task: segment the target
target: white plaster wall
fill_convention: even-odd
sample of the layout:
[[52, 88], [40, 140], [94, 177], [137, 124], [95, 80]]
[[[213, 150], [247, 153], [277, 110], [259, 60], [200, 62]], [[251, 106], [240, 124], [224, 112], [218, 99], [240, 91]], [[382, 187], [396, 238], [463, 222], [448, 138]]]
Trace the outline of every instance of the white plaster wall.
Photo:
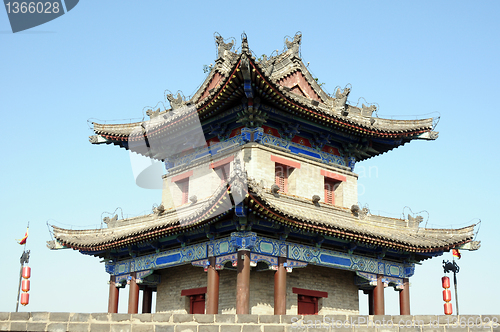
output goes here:
[[[265, 188], [270, 188], [275, 181], [275, 163], [271, 159], [272, 154], [301, 164], [300, 169], [295, 169], [289, 174], [288, 183], [288, 194], [312, 200], [312, 195], [319, 195], [324, 203], [324, 177], [321, 173], [321, 169], [347, 177], [346, 181], [341, 183], [335, 192], [335, 205], [349, 208], [358, 201], [357, 192], [357, 175], [349, 171], [344, 170], [308, 159], [253, 143], [244, 145], [240, 154], [236, 153], [226, 154], [205, 162], [205, 163], [170, 174], [164, 178], [164, 190], [162, 196], [162, 202], [167, 210], [181, 205], [181, 191], [179, 186], [171, 181], [172, 177], [183, 173], [192, 170], [193, 174], [189, 180], [189, 196], [196, 195], [198, 199], [208, 198], [222, 184], [219, 175], [209, 167], [211, 163], [232, 156], [242, 161], [242, 167], [251, 178], [263, 183]], [[233, 166], [231, 162], [230, 174], [233, 170]]]
[[297, 196], [311, 200], [313, 195], [319, 195], [324, 203], [324, 177], [321, 173], [321, 170], [332, 172], [346, 177], [346, 181], [341, 183], [335, 193], [335, 205], [350, 208], [353, 204], [357, 204], [357, 175], [349, 171], [341, 170], [335, 167], [317, 162], [288, 153], [275, 150], [255, 144], [247, 144], [244, 148], [244, 154], [245, 166], [249, 176], [260, 182], [261, 180], [266, 188], [270, 188], [275, 181], [274, 170], [275, 162], [271, 161], [271, 155], [277, 156], [300, 163], [301, 167], [292, 171], [288, 180], [288, 194]]

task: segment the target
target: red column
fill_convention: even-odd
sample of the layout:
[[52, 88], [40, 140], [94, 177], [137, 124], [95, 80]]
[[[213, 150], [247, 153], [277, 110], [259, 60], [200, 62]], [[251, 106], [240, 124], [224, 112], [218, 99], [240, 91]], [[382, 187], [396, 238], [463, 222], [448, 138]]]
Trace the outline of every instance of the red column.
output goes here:
[[151, 287], [145, 286], [144, 290], [143, 291], [142, 313], [151, 313], [152, 307], [152, 295], [153, 291]]
[[410, 315], [410, 307], [409, 286], [409, 279], [405, 278], [403, 280], [403, 287], [405, 287], [401, 290], [399, 295], [400, 299], [400, 315]]
[[377, 275], [377, 286], [374, 288], [373, 293], [373, 303], [374, 307], [373, 314], [376, 315], [383, 315], [385, 314], [384, 301], [384, 285], [382, 281], [383, 276], [381, 275]]
[[207, 277], [207, 289], [206, 310], [206, 314], [218, 314], [219, 290], [219, 271], [215, 269], [216, 260], [215, 257], [209, 257], [210, 266], [208, 266]]
[[250, 314], [249, 310], [250, 284], [250, 250], [238, 250], [237, 271], [237, 279], [236, 302], [236, 314]]
[[284, 265], [286, 261], [286, 257], [278, 257], [278, 269], [275, 273], [274, 278], [274, 315], [285, 315], [286, 313], [286, 269]]
[[118, 311], [119, 292], [119, 288], [116, 287], [116, 281], [115, 283], [116, 277], [112, 275], [111, 274], [110, 279], [108, 307], [108, 313], [117, 313]]
[[132, 278], [130, 281], [129, 298], [128, 309], [128, 313], [130, 314], [134, 314], [138, 313], [139, 292], [139, 287], [137, 283], [136, 282], [136, 273], [134, 272], [130, 274]]

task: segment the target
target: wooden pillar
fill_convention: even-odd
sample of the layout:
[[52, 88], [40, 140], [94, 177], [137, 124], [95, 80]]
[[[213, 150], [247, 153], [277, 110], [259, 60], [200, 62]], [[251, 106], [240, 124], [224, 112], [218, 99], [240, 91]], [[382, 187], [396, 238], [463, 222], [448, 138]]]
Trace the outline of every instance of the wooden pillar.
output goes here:
[[409, 286], [409, 279], [404, 277], [403, 282], [403, 289], [399, 292], [400, 304], [400, 315], [410, 315], [410, 307]]
[[373, 293], [373, 289], [367, 291], [368, 297], [368, 307], [369, 315], [373, 315], [374, 313], [374, 304]]
[[218, 314], [219, 294], [219, 271], [215, 269], [216, 259], [215, 257], [209, 257], [210, 266], [208, 266], [207, 277], [207, 289], [206, 310], [206, 314]]
[[384, 285], [382, 281], [383, 276], [381, 275], [377, 275], [377, 286], [374, 288], [373, 293], [373, 304], [374, 308], [373, 313], [375, 315], [383, 315], [385, 314], [384, 301]]
[[274, 315], [286, 315], [286, 274], [287, 272], [284, 264], [286, 261], [286, 257], [278, 257], [278, 269], [275, 273], [274, 278]]
[[132, 272], [131, 274], [131, 278], [129, 286], [129, 294], [128, 313], [130, 314], [134, 314], [138, 313], [139, 293], [139, 287], [137, 283], [136, 282], [136, 272]]
[[111, 274], [110, 279], [108, 307], [108, 313], [118, 313], [119, 292], [119, 288], [116, 287], [116, 277], [112, 275]]
[[239, 250], [237, 254], [238, 254], [237, 263], [237, 278], [236, 301], [236, 314], [249, 314], [250, 281], [250, 250]]
[[145, 286], [144, 290], [143, 291], [142, 313], [151, 313], [152, 307], [152, 298], [153, 290], [151, 287]]

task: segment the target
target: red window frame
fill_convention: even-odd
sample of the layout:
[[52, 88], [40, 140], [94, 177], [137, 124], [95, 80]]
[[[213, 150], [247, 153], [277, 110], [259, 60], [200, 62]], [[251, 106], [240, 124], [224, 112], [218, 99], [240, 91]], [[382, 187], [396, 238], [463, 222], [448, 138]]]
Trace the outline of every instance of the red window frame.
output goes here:
[[231, 156], [210, 164], [210, 168], [214, 169], [221, 179], [221, 183], [225, 183], [228, 179], [230, 174], [230, 163], [234, 160], [234, 156]]
[[190, 298], [190, 314], [204, 314], [205, 312], [205, 294], [199, 294], [197, 295], [191, 295]]
[[298, 315], [318, 315], [318, 300], [319, 298], [311, 296], [303, 295], [298, 295]]
[[229, 177], [230, 168], [230, 164], [224, 164], [224, 165], [214, 168], [214, 172], [215, 170], [216, 172], [221, 179], [221, 183], [226, 183]]
[[271, 155], [271, 161], [275, 163], [275, 183], [281, 188], [278, 190], [286, 194], [288, 190], [288, 178], [293, 169], [301, 169], [301, 164], [295, 161], [286, 159], [275, 155]]
[[186, 172], [178, 175], [171, 178], [171, 182], [177, 184], [181, 190], [181, 204], [185, 204], [188, 202], [189, 190], [189, 177], [193, 175], [193, 170]]
[[188, 178], [181, 180], [176, 182], [176, 183], [179, 187], [181, 190], [181, 204], [185, 204], [188, 202], [189, 190], [189, 178]]
[[335, 205], [335, 193], [334, 193], [336, 189], [341, 183], [346, 181], [346, 176], [345, 176], [325, 170], [321, 170], [320, 173], [324, 178], [324, 199], [325, 203]]
[[204, 314], [205, 312], [205, 294], [207, 291], [207, 287], [202, 287], [200, 288], [186, 289], [181, 291], [181, 296], [189, 296], [190, 305], [189, 310], [189, 314]]

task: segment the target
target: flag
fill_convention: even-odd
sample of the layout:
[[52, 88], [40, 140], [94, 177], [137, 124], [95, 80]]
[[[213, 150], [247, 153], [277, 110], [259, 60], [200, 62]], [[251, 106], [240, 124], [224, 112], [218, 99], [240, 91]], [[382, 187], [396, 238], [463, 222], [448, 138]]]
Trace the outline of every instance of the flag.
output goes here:
[[17, 240], [20, 245], [22, 245], [26, 244], [28, 236], [28, 232], [29, 228], [28, 227], [24, 237], [23, 238], [19, 240], [19, 239]]
[[452, 252], [453, 256], [458, 258], [459, 259], [461, 258], [461, 254], [459, 250], [457, 249], [452, 249]]

